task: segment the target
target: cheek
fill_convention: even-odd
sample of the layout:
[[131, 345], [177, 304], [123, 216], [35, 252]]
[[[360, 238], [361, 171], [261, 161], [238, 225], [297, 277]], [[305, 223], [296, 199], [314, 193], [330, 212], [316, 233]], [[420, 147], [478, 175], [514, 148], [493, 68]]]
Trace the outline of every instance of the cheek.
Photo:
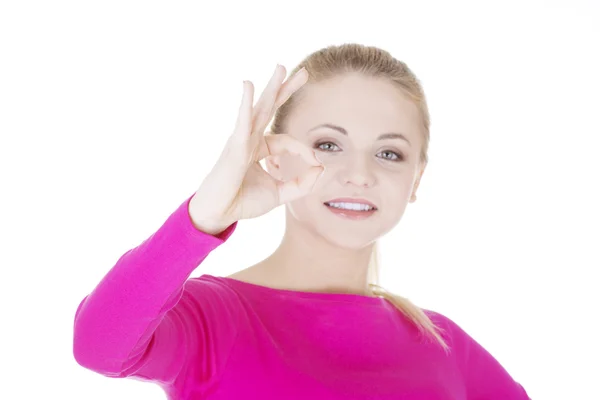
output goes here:
[[394, 209], [403, 208], [410, 198], [412, 191], [412, 180], [405, 176], [398, 176], [398, 174], [391, 174], [392, 179], [386, 179], [380, 181], [381, 194], [384, 205], [387, 208]]
[[297, 199], [291, 202], [286, 204], [286, 208], [289, 213], [293, 216], [295, 220], [301, 223], [309, 225], [313, 225], [316, 213], [314, 207], [315, 200], [313, 198], [309, 200], [310, 195], [302, 198]]

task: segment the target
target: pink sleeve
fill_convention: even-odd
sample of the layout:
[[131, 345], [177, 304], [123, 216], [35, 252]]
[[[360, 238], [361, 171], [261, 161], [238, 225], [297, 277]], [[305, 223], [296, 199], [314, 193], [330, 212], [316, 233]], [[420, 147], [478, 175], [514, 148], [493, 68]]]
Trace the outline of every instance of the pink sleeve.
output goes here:
[[221, 345], [227, 348], [235, 335], [234, 331], [235, 315], [216, 309], [217, 304], [207, 304], [208, 298], [218, 301], [221, 294], [211, 289], [208, 284], [201, 287], [193, 280], [187, 280], [192, 272], [207, 256], [211, 251], [228, 239], [235, 229], [237, 222], [229, 226], [226, 230], [215, 236], [200, 231], [192, 223], [188, 209], [191, 196], [172, 213], [158, 230], [136, 247], [123, 254], [90, 294], [85, 297], [78, 306], [74, 320], [73, 353], [76, 360], [80, 365], [109, 377], [123, 377], [132, 376], [155, 381], [172, 383], [189, 360], [204, 355], [203, 351], [210, 351], [203, 339], [212, 333], [206, 331], [206, 317], [219, 315], [224, 327], [230, 326], [230, 338], [222, 338]]
[[529, 397], [522, 385], [513, 379], [505, 369], [492, 355], [457, 324], [448, 318], [445, 318], [450, 328], [453, 351], [457, 360], [458, 365], [464, 378], [468, 400], [528, 400]]

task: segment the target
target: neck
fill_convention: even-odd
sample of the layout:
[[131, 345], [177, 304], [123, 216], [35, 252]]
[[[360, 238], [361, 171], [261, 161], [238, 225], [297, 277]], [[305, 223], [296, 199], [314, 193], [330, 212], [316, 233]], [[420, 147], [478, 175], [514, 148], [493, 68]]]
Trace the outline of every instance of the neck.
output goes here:
[[316, 232], [310, 230], [296, 220], [290, 221], [292, 217], [287, 215], [288, 221], [283, 239], [277, 249], [266, 259], [259, 264], [260, 274], [273, 286], [292, 290], [318, 292], [369, 294], [368, 279], [368, 270], [373, 244], [357, 249], [344, 248], [328, 241]]

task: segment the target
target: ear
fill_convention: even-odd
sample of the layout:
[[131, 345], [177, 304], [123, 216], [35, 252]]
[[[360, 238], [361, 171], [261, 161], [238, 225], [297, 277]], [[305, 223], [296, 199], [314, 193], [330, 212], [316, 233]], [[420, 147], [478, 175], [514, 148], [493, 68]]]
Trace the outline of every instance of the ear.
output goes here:
[[419, 186], [421, 178], [424, 172], [427, 163], [424, 163], [421, 167], [412, 189], [411, 198], [410, 196], [409, 202], [412, 203], [416, 201], [416, 192]]

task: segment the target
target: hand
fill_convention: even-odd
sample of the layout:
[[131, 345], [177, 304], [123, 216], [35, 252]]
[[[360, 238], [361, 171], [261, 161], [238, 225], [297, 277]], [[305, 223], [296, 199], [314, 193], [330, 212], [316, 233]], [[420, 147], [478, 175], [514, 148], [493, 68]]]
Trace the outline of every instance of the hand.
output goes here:
[[[276, 110], [295, 92], [307, 82], [308, 74], [304, 68], [282, 84], [286, 71], [283, 66], [278, 65], [273, 75], [254, 108], [253, 105], [254, 88], [251, 82], [244, 81], [243, 97], [234, 131], [229, 138], [218, 160], [204, 180], [190, 202], [189, 213], [196, 227], [206, 232], [214, 233], [222, 231], [235, 221], [258, 217], [283, 204], [309, 194], [324, 169], [323, 165], [316, 157], [312, 149], [289, 134], [265, 134], [264, 130], [273, 117]], [[277, 180], [263, 169], [259, 161], [271, 155], [281, 155], [285, 153], [300, 156], [311, 166], [306, 173], [292, 180], [284, 182]]]

